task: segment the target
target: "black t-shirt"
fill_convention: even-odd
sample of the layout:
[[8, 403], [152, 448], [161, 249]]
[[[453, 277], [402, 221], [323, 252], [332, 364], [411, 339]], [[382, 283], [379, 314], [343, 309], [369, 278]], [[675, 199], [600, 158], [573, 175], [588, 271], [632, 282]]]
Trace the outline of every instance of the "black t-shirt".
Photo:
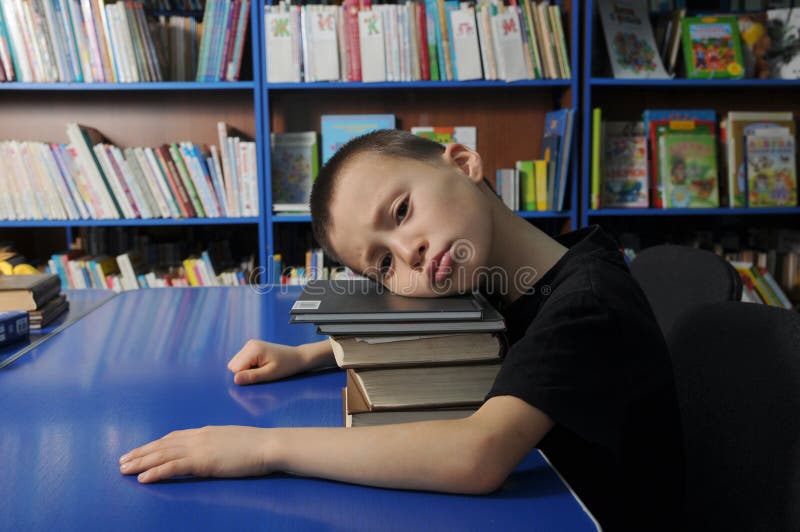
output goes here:
[[606, 530], [678, 530], [682, 514], [684, 465], [681, 427], [672, 370], [665, 341], [643, 292], [632, 278], [620, 252], [602, 230], [595, 226], [557, 237], [569, 250], [531, 289], [503, 310], [508, 328], [509, 349], [489, 396], [511, 395], [521, 399], [547, 414], [556, 424], [538, 445]]

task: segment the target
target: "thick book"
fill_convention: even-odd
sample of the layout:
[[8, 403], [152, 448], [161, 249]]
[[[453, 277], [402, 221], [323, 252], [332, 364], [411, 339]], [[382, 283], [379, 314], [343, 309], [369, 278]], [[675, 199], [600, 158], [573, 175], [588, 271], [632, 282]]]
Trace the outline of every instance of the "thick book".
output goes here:
[[29, 319], [27, 312], [13, 311], [8, 311], [4, 312], [0, 311], [0, 347], [22, 340], [28, 337], [29, 333]]
[[383, 322], [360, 322], [326, 323], [319, 324], [317, 329], [320, 334], [333, 335], [408, 335], [466, 333], [489, 332], [493, 333], [505, 331], [505, 323], [503, 317], [492, 306], [485, 308], [483, 318], [479, 320], [455, 321], [441, 321]]
[[391, 293], [388, 289], [370, 280], [313, 280], [308, 283], [290, 311], [292, 322], [332, 323], [441, 320], [477, 320], [481, 318], [485, 304], [478, 295], [462, 295], [434, 298], [407, 297]]
[[330, 338], [332, 349], [338, 366], [342, 368], [378, 368], [431, 365], [475, 362], [500, 361], [503, 344], [498, 336], [486, 333], [469, 334], [387, 337], [383, 336], [371, 337], [344, 337], [338, 336]]
[[69, 303], [65, 294], [60, 294], [43, 305], [41, 309], [29, 312], [29, 326], [31, 330], [38, 330], [50, 324], [57, 318], [69, 310]]
[[58, 276], [54, 274], [34, 274], [32, 275], [20, 275], [0, 276], [0, 311], [31, 311], [37, 309], [60, 292], [61, 288], [61, 283]]
[[347, 402], [349, 413], [353, 414], [363, 412], [401, 410], [476, 407], [480, 405], [489, 391], [500, 369], [500, 364], [477, 364], [452, 366], [359, 370], [347, 369]]
[[344, 426], [348, 428], [352, 427], [369, 426], [428, 421], [462, 419], [470, 416], [476, 411], [478, 407], [466, 408], [454, 408], [419, 410], [381, 411], [350, 413], [347, 398], [347, 387], [342, 389], [342, 399], [344, 419]]

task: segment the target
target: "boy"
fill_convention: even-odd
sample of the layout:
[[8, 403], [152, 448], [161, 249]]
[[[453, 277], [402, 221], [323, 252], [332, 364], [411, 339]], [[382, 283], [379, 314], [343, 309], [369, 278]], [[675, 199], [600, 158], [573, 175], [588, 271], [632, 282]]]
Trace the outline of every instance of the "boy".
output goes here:
[[[533, 447], [542, 448], [606, 530], [675, 528], [682, 501], [682, 445], [671, 367], [664, 341], [643, 293], [632, 279], [614, 244], [597, 228], [589, 228], [553, 239], [509, 211], [484, 181], [481, 156], [459, 143], [445, 146], [401, 131], [383, 130], [360, 137], [342, 148], [320, 172], [312, 191], [311, 208], [315, 238], [331, 257], [405, 295], [429, 297], [480, 288], [503, 308], [508, 328], [509, 349], [497, 379], [480, 410], [467, 419], [356, 428], [265, 429], [242, 427], [215, 427], [175, 432], [124, 455], [120, 460], [123, 474], [139, 473], [140, 482], [151, 482], [177, 475], [246, 476], [281, 471], [385, 487], [479, 494], [494, 491]], [[289, 347], [251, 340], [228, 364], [238, 385], [268, 381], [334, 362], [328, 342]], [[506, 277], [495, 287], [498, 271]]]

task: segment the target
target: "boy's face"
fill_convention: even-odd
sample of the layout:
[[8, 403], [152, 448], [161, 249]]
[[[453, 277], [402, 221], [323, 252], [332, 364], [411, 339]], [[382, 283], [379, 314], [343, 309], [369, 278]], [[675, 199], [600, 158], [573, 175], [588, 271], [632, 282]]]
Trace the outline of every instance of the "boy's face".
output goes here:
[[487, 262], [491, 246], [492, 221], [486, 195], [481, 191], [482, 165], [478, 153], [458, 145], [450, 145], [443, 156], [442, 165], [366, 153], [357, 155], [342, 170], [335, 188], [331, 206], [332, 225], [329, 235], [332, 247], [341, 260], [352, 269], [380, 282], [393, 292], [406, 296], [431, 297], [468, 291], [475, 287], [475, 276]]

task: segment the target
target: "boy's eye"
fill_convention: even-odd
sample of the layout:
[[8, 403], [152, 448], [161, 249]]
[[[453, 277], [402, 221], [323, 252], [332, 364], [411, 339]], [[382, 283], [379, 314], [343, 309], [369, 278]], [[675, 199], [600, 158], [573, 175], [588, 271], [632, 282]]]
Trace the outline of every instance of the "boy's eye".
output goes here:
[[395, 216], [398, 223], [402, 222], [405, 218], [407, 214], [408, 210], [408, 199], [406, 199], [398, 206], [397, 211]]
[[392, 262], [392, 255], [389, 253], [382, 258], [379, 267], [379, 273], [381, 278], [385, 278], [391, 270]]

